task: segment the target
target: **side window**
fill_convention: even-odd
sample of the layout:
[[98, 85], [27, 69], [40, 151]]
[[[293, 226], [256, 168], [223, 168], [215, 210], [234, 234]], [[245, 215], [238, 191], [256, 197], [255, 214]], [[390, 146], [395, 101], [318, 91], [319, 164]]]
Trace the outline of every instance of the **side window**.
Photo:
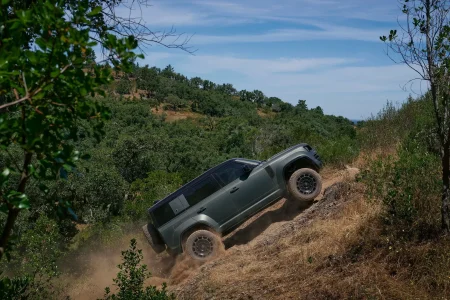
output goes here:
[[176, 216], [175, 213], [170, 205], [170, 202], [169, 202], [156, 209], [153, 213], [153, 216], [158, 226], [162, 226], [163, 225], [174, 218]]
[[225, 186], [229, 184], [235, 180], [239, 178], [245, 174], [244, 168], [244, 164], [235, 162], [233, 162], [228, 165], [218, 170], [215, 174]]
[[190, 206], [193, 206], [217, 191], [221, 189], [221, 187], [217, 181], [211, 176], [209, 176], [196, 185], [190, 188], [184, 193], [184, 197], [185, 197]]

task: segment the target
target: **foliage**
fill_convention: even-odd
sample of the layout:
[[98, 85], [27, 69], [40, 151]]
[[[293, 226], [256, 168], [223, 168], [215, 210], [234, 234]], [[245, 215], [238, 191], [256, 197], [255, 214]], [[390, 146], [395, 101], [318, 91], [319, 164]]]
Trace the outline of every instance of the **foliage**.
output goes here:
[[417, 99], [410, 98], [400, 108], [396, 108], [390, 103], [374, 118], [365, 123], [361, 128], [360, 138], [365, 142], [364, 150], [373, 152], [379, 149], [383, 150], [377, 157], [369, 160], [367, 169], [362, 172], [361, 179], [366, 185], [369, 198], [382, 200], [386, 208], [384, 219], [393, 232], [397, 232], [406, 238], [428, 238], [434, 236], [439, 225], [440, 203], [439, 192], [442, 182], [439, 170], [440, 161], [437, 137], [433, 133], [433, 119], [430, 100], [426, 95]]
[[11, 300], [22, 299], [22, 296], [29, 285], [29, 278], [25, 277], [16, 277], [12, 278], [6, 277], [0, 274], [0, 298], [6, 300]]
[[[100, 44], [111, 50], [110, 61], [114, 69], [94, 63], [93, 46], [89, 30], [101, 21], [102, 11], [95, 8], [96, 14], [90, 14], [95, 0], [76, 2], [55, 0], [26, 8], [26, 21], [18, 13], [7, 17], [17, 23], [23, 34], [30, 31], [45, 44], [21, 51], [19, 39], [0, 45], [9, 51], [11, 64], [1, 66], [0, 72], [8, 72], [1, 81], [0, 105], [9, 105], [2, 109], [0, 126], [2, 130], [0, 157], [0, 174], [3, 210], [15, 212], [14, 234], [19, 237], [17, 247], [12, 253], [17, 259], [7, 266], [16, 275], [29, 274], [40, 267], [48, 274], [56, 270], [54, 263], [59, 254], [73, 248], [72, 242], [108, 236], [108, 231], [117, 233], [116, 223], [143, 220], [149, 206], [208, 169], [229, 158], [242, 157], [265, 159], [288, 147], [304, 141], [319, 149], [326, 164], [340, 164], [353, 160], [358, 149], [355, 130], [349, 119], [327, 115], [320, 108], [308, 109], [305, 100], [298, 108], [277, 98], [265, 96], [261, 91], [238, 91], [230, 84], [218, 84], [198, 77], [190, 78], [176, 72], [170, 65], [163, 69], [132, 64], [136, 42], [133, 38], [119, 39], [110, 35], [107, 27], [100, 37]], [[194, 116], [190, 119], [166, 122], [166, 116], [152, 113], [152, 108], [166, 107]], [[124, 265], [118, 283], [138, 288], [139, 280], [130, 279], [127, 268], [142, 269], [129, 263]], [[119, 78], [128, 78], [136, 83], [136, 89], [142, 96], [125, 100], [122, 94], [128, 93], [130, 85], [122, 79], [113, 82], [112, 72]], [[37, 90], [41, 79], [45, 81], [40, 91], [18, 105], [13, 105], [15, 88], [20, 97]], [[30, 25], [47, 16], [51, 19], [42, 22], [50, 27], [50, 33], [44, 33]], [[30, 251], [36, 251], [31, 257], [33, 262], [21, 272], [12, 266], [23, 266], [23, 258]], [[76, 223], [94, 225], [80, 232], [76, 227]], [[9, 217], [2, 213], [0, 220], [5, 224]], [[70, 11], [73, 18], [63, 18], [65, 11]], [[46, 240], [47, 249], [38, 242]], [[115, 98], [114, 90], [122, 96]], [[134, 278], [143, 275], [136, 271]], [[88, 232], [102, 232], [98, 236]], [[47, 9], [48, 3], [57, 4]], [[18, 214], [18, 208], [26, 210]], [[62, 29], [70, 26], [67, 33]], [[71, 64], [65, 70], [65, 63]], [[40, 72], [41, 68], [50, 72]], [[124, 75], [122, 71], [132, 71]]]
[[15, 242], [15, 248], [9, 254], [11, 260], [2, 262], [2, 268], [13, 269], [15, 276], [9, 280], [6, 276], [2, 281], [3, 288], [7, 290], [11, 283], [13, 288], [16, 284], [20, 284], [20, 291], [16, 291], [14, 296], [18, 299], [48, 299], [57, 293], [57, 288], [54, 280], [61, 274], [56, 263], [62, 253], [62, 247], [60, 231], [57, 223], [43, 214], [41, 214], [34, 223], [28, 225], [28, 228], [21, 229], [21, 233]]
[[133, 198], [127, 201], [124, 214], [129, 216], [133, 219], [143, 218], [146, 214], [147, 208], [153, 205], [154, 201], [160, 200], [177, 189], [182, 185], [182, 180], [178, 173], [169, 173], [162, 170], [158, 170], [149, 173], [145, 179], [139, 179], [133, 182], [130, 189], [130, 192]]
[[[23, 160], [1, 166], [0, 186], [1, 212], [9, 214], [0, 241], [0, 258], [4, 251], [19, 211], [29, 208], [31, 204], [25, 190], [29, 179], [33, 180], [45, 193], [48, 189], [41, 181], [67, 177], [68, 172], [73, 171], [78, 160], [83, 157], [71, 142], [78, 140], [79, 120], [97, 121], [87, 132], [98, 138], [102, 133], [103, 122], [108, 116], [108, 110], [87, 95], [104, 94], [101, 86], [111, 81], [110, 70], [93, 63], [89, 72], [84, 70], [85, 65], [92, 62], [93, 47], [98, 44], [90, 35], [91, 30], [96, 32], [99, 43], [109, 49], [109, 58], [116, 68], [130, 69], [130, 61], [137, 55], [131, 51], [137, 47], [137, 41], [131, 36], [120, 38], [109, 32], [112, 28], [106, 25], [101, 5], [94, 1], [68, 1], [51, 0], [34, 2], [23, 6], [15, 1], [3, 1], [0, 17], [2, 21], [1, 33], [0, 86], [1, 107], [0, 126], [1, 133], [0, 146], [3, 152], [14, 145], [22, 149]], [[59, 200], [58, 207], [68, 207], [70, 203]]]
[[131, 84], [130, 80], [125, 78], [122, 78], [116, 82], [115, 85], [115, 92], [120, 95], [130, 94], [131, 92]]
[[123, 262], [117, 266], [120, 270], [115, 279], [113, 280], [118, 289], [117, 293], [112, 293], [109, 287], [105, 288], [105, 295], [103, 299], [108, 300], [113, 300], [117, 299], [124, 300], [156, 300], [175, 299], [174, 296], [166, 291], [166, 287], [165, 283], [160, 291], [154, 286], [148, 286], [144, 288], [144, 281], [152, 276], [147, 270], [147, 266], [141, 264], [142, 258], [143, 260], [142, 250], [137, 249], [137, 244], [135, 239], [132, 239], [130, 243], [130, 247], [127, 251], [122, 251], [122, 256]]
[[399, 25], [403, 33], [398, 35], [396, 30], [391, 30], [388, 37], [384, 36], [379, 37], [384, 42], [389, 42], [388, 49], [394, 52], [400, 63], [406, 65], [417, 73], [420, 79], [426, 81], [429, 85], [429, 97], [433, 105], [433, 115], [435, 122], [433, 128], [438, 139], [439, 153], [441, 158], [442, 180], [441, 224], [444, 231], [450, 234], [450, 87], [449, 83], [450, 51], [450, 2], [439, 0], [403, 0], [402, 12], [406, 17], [406, 26]]
[[404, 236], [424, 238], [434, 233], [440, 224], [439, 193], [439, 188], [441, 183], [439, 169], [439, 158], [428, 152], [415, 142], [408, 145], [403, 145], [399, 148], [395, 158], [392, 156], [376, 159], [369, 164], [368, 169], [363, 173], [362, 178], [363, 182], [367, 185], [369, 196], [383, 200], [386, 207], [385, 221], [389, 224], [393, 225], [395, 231], [401, 232]]

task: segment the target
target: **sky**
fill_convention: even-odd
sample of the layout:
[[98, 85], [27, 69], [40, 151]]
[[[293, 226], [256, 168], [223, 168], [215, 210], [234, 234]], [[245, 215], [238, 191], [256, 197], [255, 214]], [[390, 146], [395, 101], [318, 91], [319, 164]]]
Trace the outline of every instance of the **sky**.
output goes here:
[[397, 20], [403, 21], [397, 1], [391, 0], [193, 0], [150, 0], [151, 5], [131, 12], [134, 17], [141, 17], [147, 26], [155, 30], [169, 30], [173, 26], [178, 32], [193, 35], [188, 45], [196, 51], [193, 55], [180, 50], [154, 46], [146, 49], [146, 58], [138, 64], [163, 68], [169, 64], [178, 72], [190, 77], [198, 76], [216, 83], [231, 83], [239, 90], [260, 90], [267, 96], [273, 96], [295, 105], [299, 99], [304, 99], [310, 109], [320, 105], [326, 114], [340, 115], [352, 119], [363, 119], [375, 114], [389, 101], [400, 104], [409, 96], [424, 93], [423, 83], [415, 82], [413, 86], [406, 85], [410, 79], [417, 77], [407, 66], [394, 63], [386, 54], [386, 45], [380, 41], [379, 36], [388, 34], [390, 29], [398, 28]]

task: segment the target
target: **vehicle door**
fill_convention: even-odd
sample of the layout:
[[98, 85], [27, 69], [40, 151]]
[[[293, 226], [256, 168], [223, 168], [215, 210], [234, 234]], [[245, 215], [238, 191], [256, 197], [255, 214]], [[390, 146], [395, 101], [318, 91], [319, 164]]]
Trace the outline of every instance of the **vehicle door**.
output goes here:
[[205, 214], [219, 224], [224, 222], [234, 216], [236, 209], [230, 198], [221, 197], [222, 191], [222, 187], [216, 179], [211, 175], [209, 175], [196, 184], [189, 187], [184, 191], [182, 196], [185, 198], [189, 206], [198, 214]]
[[226, 168], [221, 169], [214, 173], [221, 182], [226, 188], [228, 195], [232, 200], [237, 210], [236, 214], [243, 211], [267, 196], [277, 189], [277, 185], [276, 181], [265, 169], [254, 164], [242, 161], [235, 161]]

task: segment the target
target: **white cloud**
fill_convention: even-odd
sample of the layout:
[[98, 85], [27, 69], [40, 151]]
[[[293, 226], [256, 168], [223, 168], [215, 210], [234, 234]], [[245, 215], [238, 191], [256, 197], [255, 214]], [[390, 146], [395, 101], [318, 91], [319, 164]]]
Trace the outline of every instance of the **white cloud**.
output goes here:
[[199, 73], [207, 73], [223, 71], [224, 70], [236, 72], [246, 75], [250, 77], [257, 76], [262, 76], [259, 74], [270, 74], [283, 73], [302, 72], [325, 67], [329, 67], [351, 63], [359, 61], [354, 59], [338, 58], [323, 58], [301, 59], [288, 59], [284, 58], [274, 59], [251, 59], [210, 55], [188, 56], [185, 61], [186, 62], [180, 63], [187, 68], [192, 67]]
[[192, 44], [209, 44], [232, 43], [247, 43], [270, 42], [302, 41], [309, 40], [353, 40], [373, 42], [379, 42], [379, 36], [384, 34], [390, 30], [386, 29], [361, 29], [342, 26], [333, 26], [325, 24], [320, 24], [322, 30], [290, 29], [275, 30], [260, 34], [223, 35], [197, 35], [192, 38]]
[[237, 16], [252, 16], [256, 18], [271, 17], [291, 17], [289, 18], [318, 17], [355, 18], [366, 20], [385, 21], [393, 21], [399, 12], [396, 3], [391, 0], [368, 0], [364, 1], [358, 0], [279, 0], [275, 1], [271, 0], [249, 0], [211, 1], [209, 0], [205, 1], [199, 0], [194, 3], [200, 6], [207, 7], [211, 14], [227, 14]]
[[[149, 6], [134, 4], [130, 16], [143, 18], [147, 25], [160, 26], [207, 26], [212, 24], [222, 26], [254, 22], [258, 22], [277, 19], [292, 22], [302, 21], [306, 18], [320, 18], [325, 20], [331, 17], [339, 20], [356, 19], [394, 22], [400, 11], [396, 4], [389, 0], [281, 0], [233, 0], [227, 1], [199, 0], [195, 1], [189, 0], [172, 0], [169, 6], [168, 1], [153, 0]], [[118, 9], [118, 15], [129, 16], [130, 10], [125, 7]]]

